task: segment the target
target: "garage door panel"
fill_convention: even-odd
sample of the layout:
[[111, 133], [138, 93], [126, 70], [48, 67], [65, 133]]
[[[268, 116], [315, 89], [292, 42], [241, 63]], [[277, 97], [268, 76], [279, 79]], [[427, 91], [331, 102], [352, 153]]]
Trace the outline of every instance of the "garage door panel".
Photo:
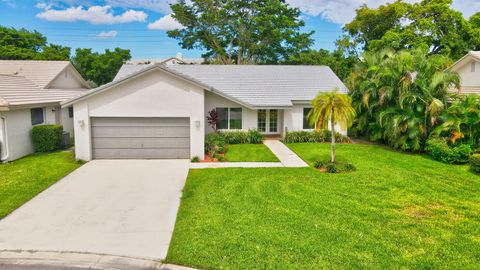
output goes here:
[[190, 143], [190, 138], [96, 138], [92, 141], [94, 149], [117, 148], [188, 148]]
[[189, 158], [190, 153], [190, 149], [95, 149], [93, 153], [96, 159], [110, 159], [113, 157], [116, 159], [178, 159], [182, 159]]
[[[169, 118], [158, 118], [152, 117], [154, 118], [144, 117], [146, 118], [140, 117], [95, 117], [92, 123], [92, 127], [101, 126], [161, 126], [182, 126], [184, 127], [189, 126], [189, 118], [175, 118], [177, 117]], [[159, 119], [163, 119], [160, 122]]]
[[173, 158], [190, 158], [190, 122], [189, 118], [137, 118], [133, 117], [121, 118], [91, 117], [92, 147], [93, 159], [150, 159]]
[[102, 126], [97, 126], [92, 129], [92, 136], [95, 138], [110, 137], [108, 138], [123, 137], [182, 137], [187, 138], [191, 135], [189, 129], [185, 127], [165, 126], [148, 127], [144, 126], [108, 126], [110, 127]]

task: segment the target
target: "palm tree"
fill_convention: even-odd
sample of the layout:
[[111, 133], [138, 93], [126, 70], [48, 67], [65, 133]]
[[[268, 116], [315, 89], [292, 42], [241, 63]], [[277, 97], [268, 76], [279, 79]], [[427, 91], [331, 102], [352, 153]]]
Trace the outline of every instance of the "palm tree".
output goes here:
[[382, 141], [398, 149], [414, 151], [419, 151], [423, 148], [425, 141], [434, 128], [439, 124], [439, 118], [451, 98], [450, 88], [454, 86], [458, 88], [459, 82], [458, 74], [446, 70], [451, 61], [446, 57], [439, 55], [430, 56], [421, 50], [402, 51], [396, 52], [387, 50], [379, 52], [366, 53], [361, 61], [356, 65], [349, 79], [349, 84], [354, 107], [358, 115], [354, 124], [355, 130], [375, 141]]
[[312, 109], [308, 115], [310, 122], [315, 125], [317, 131], [322, 130], [328, 130], [328, 125], [331, 124], [331, 162], [335, 163], [335, 125], [339, 124], [342, 129], [345, 129], [351, 125], [356, 114], [355, 110], [352, 106], [352, 98], [346, 94], [342, 94], [338, 93], [338, 89], [336, 89], [332, 92], [324, 93], [319, 93], [312, 102]]

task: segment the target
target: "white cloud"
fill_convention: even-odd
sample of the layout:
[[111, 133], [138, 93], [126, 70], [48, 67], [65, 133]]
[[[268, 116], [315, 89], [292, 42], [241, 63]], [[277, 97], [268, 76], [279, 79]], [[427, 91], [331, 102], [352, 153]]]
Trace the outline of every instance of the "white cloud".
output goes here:
[[85, 21], [94, 24], [111, 24], [135, 22], [144, 22], [148, 16], [144, 11], [128, 10], [119, 15], [114, 14], [111, 6], [92, 6], [87, 9], [82, 6], [72, 7], [64, 9], [53, 9], [47, 5], [43, 7], [43, 12], [37, 14], [36, 17], [45, 20], [55, 22], [68, 22]]
[[[286, 0], [290, 5], [298, 8], [304, 13], [311, 16], [320, 16], [331, 22], [339, 24], [344, 24], [350, 22], [355, 16], [355, 10], [363, 4], [366, 4], [370, 7], [375, 8], [388, 2], [393, 2], [393, 0], [318, 0]], [[477, 0], [454, 0], [453, 4], [453, 8], [463, 13], [465, 17], [468, 17], [476, 12], [480, 11], [480, 2]], [[405, 2], [418, 2], [421, 0], [405, 0]]]
[[165, 14], [171, 13], [170, 4], [176, 2], [176, 0], [105, 0], [105, 3], [113, 7], [132, 8], [137, 8], [150, 10], [158, 12]]
[[106, 32], [106, 31], [100, 33], [95, 36], [98, 38], [103, 38], [101, 39], [110, 38], [115, 38], [117, 36], [118, 32], [114, 30], [110, 31]]
[[173, 18], [171, 14], [168, 14], [163, 17], [152, 23], [148, 24], [148, 29], [153, 30], [160, 30], [167, 31], [172, 30], [184, 28], [183, 27], [178, 21]]

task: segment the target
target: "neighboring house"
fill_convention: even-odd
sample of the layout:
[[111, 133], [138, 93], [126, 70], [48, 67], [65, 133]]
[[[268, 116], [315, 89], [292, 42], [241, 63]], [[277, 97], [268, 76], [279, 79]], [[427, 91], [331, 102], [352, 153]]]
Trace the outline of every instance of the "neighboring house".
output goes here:
[[59, 103], [82, 94], [88, 89], [88, 85], [69, 61], [32, 61], [0, 60], [0, 155], [1, 161], [11, 161], [32, 153], [33, 149], [31, 134], [32, 127], [36, 125], [49, 124], [62, 124], [65, 131], [73, 134], [73, 108], [61, 108]]
[[182, 54], [181, 53], [177, 53], [175, 57], [171, 57], [163, 59], [144, 59], [130, 60], [126, 62], [126, 65], [144, 65], [155, 64], [174, 65], [196, 65], [205, 63], [203, 58], [184, 58]]
[[204, 158], [204, 140], [205, 134], [212, 131], [206, 120], [206, 116], [213, 108], [218, 112], [218, 128], [228, 130], [241, 130], [256, 129], [265, 134], [274, 134], [280, 136], [286, 131], [314, 129], [306, 120], [313, 98], [320, 92], [327, 92], [337, 88], [343, 93], [347, 93], [347, 88], [329, 67], [321, 66], [215, 65], [173, 65], [154, 64], [150, 65], [123, 65], [113, 82], [97, 88], [86, 94], [63, 103], [62, 107], [74, 106], [75, 143], [76, 158], [84, 160], [110, 158], [188, 158], [195, 157]]
[[461, 88], [459, 89], [459, 93], [464, 94], [480, 94], [480, 51], [471, 51], [451, 66], [449, 70], [457, 72], [459, 74], [461, 81]]

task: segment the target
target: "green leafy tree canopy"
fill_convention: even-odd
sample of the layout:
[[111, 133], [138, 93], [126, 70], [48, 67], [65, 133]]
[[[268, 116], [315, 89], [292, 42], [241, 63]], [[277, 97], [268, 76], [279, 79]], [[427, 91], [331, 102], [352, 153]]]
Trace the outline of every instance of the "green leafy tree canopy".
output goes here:
[[284, 0], [213, 0], [209, 1], [197, 0], [181, 0], [171, 6], [174, 18], [183, 25], [182, 29], [173, 30], [168, 32], [169, 36], [178, 40], [180, 45], [185, 49], [201, 49], [207, 51], [203, 56], [210, 59], [214, 62], [222, 64], [233, 64], [277, 63], [308, 48], [314, 42], [311, 38], [313, 32], [303, 33], [299, 30], [304, 26], [304, 22], [300, 18], [300, 10], [289, 6]]

